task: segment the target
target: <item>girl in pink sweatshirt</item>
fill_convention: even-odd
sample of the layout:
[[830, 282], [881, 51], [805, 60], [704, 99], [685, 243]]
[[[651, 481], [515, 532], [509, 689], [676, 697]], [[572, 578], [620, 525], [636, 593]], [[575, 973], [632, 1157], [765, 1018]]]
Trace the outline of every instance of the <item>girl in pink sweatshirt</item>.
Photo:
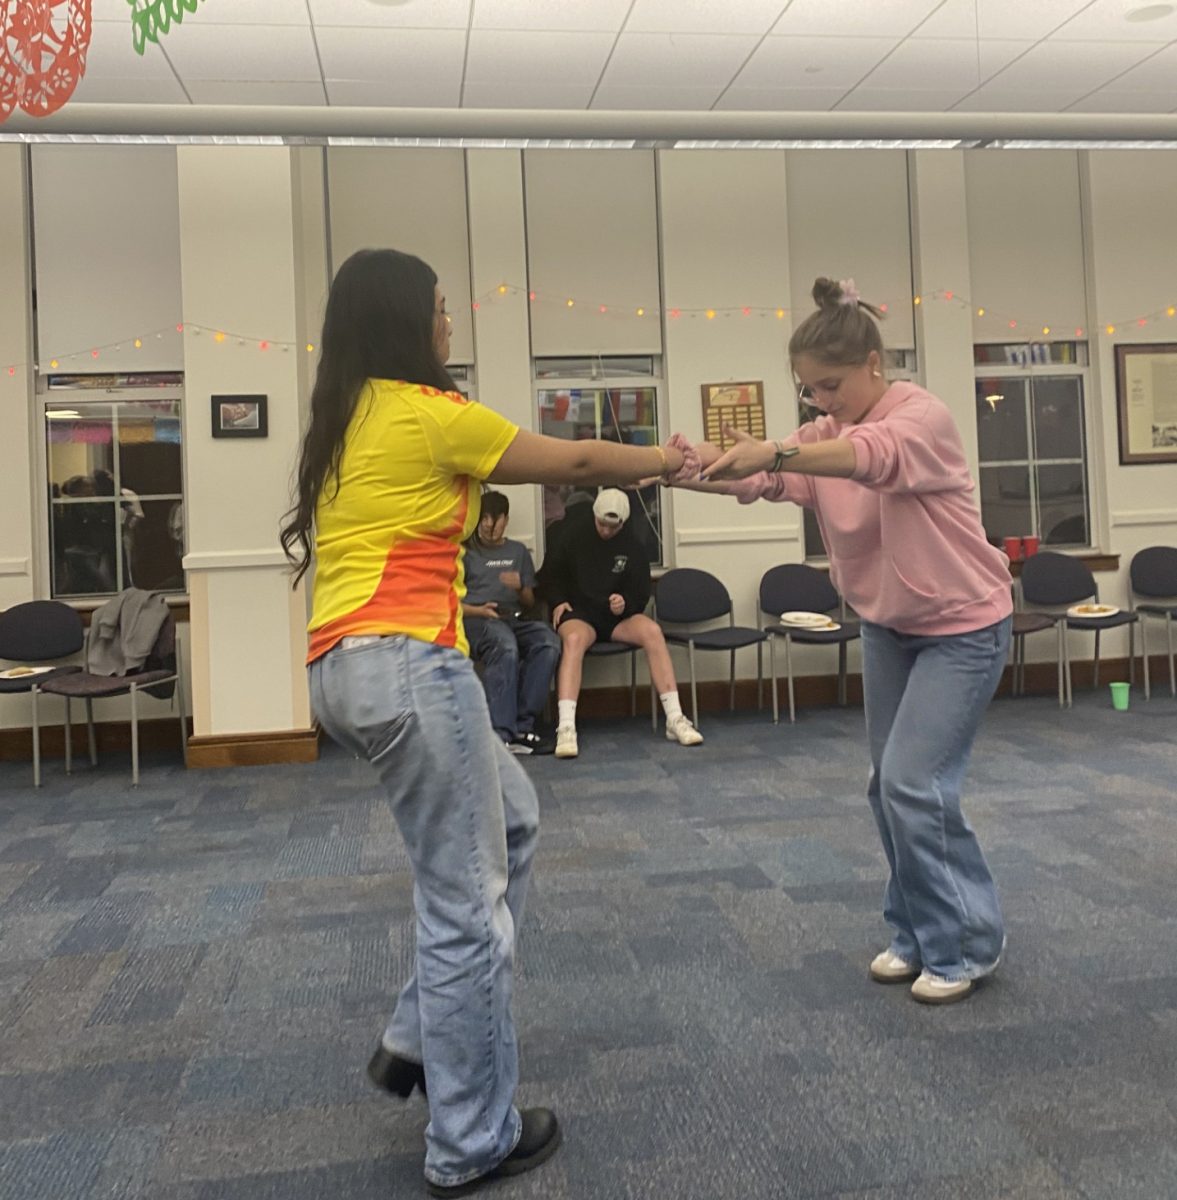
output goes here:
[[985, 538], [959, 433], [945, 404], [915, 384], [885, 381], [878, 310], [861, 300], [852, 283], [818, 279], [812, 292], [819, 309], [798, 326], [788, 346], [801, 398], [825, 414], [782, 441], [760, 442], [743, 433], [725, 454], [705, 443], [699, 447], [704, 482], [692, 486], [735, 494], [742, 503], [789, 500], [814, 509], [829, 556], [832, 581], [862, 619], [864, 699], [872, 768], [867, 792], [890, 868], [883, 912], [893, 940], [870, 964], [871, 977], [881, 983], [912, 982], [912, 998], [929, 1004], [963, 1000], [997, 964], [1004, 945], [1003, 919], [992, 876], [960, 804], [961, 785], [978, 725], [1000, 679], [1010, 640], [1012, 604], [1007, 560]]

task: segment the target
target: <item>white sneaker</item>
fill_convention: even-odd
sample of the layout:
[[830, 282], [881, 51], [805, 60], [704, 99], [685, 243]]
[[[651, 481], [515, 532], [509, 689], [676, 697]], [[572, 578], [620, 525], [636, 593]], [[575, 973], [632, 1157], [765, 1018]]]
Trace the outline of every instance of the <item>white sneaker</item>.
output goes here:
[[668, 720], [666, 726], [666, 738], [670, 741], [677, 741], [680, 745], [689, 746], [701, 744], [704, 740], [702, 736], [685, 714], [680, 714]]
[[887, 949], [875, 957], [870, 964], [869, 971], [872, 980], [881, 983], [897, 983], [910, 982], [918, 978], [921, 972], [919, 967]]
[[911, 994], [913, 999], [924, 1004], [950, 1004], [966, 998], [974, 989], [974, 981], [970, 979], [950, 980], [935, 975], [925, 969], [912, 985]]
[[557, 726], [556, 735], [555, 758], [573, 758], [578, 756], [578, 744], [576, 727], [571, 724], [562, 724]]

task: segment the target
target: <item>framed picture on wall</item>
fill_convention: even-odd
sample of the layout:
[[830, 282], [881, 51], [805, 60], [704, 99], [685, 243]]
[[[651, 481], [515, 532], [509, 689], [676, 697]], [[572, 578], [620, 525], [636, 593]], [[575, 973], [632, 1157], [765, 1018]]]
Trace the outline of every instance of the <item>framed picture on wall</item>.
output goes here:
[[212, 437], [217, 438], [264, 438], [268, 436], [267, 410], [267, 396], [259, 394], [240, 395], [212, 395], [211, 403]]
[[763, 381], [743, 381], [741, 382], [707, 383], [701, 384], [703, 420], [703, 427], [706, 440], [726, 451], [736, 440], [724, 433], [724, 426], [729, 425], [760, 440], [766, 439]]
[[1177, 344], [1124, 344], [1115, 346], [1117, 404], [1120, 463], [1126, 465], [1177, 462]]

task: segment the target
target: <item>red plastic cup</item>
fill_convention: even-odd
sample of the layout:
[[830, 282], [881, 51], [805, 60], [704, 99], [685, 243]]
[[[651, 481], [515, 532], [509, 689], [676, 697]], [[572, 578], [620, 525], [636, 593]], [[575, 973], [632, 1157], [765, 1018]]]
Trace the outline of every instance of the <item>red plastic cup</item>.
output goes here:
[[1022, 538], [1023, 554], [1027, 558], [1038, 553], [1039, 547], [1039, 538], [1036, 536], [1026, 536]]
[[1003, 547], [1004, 551], [1011, 562], [1018, 561], [1022, 558], [1022, 539], [1019, 537], [1007, 537], [1003, 539]]

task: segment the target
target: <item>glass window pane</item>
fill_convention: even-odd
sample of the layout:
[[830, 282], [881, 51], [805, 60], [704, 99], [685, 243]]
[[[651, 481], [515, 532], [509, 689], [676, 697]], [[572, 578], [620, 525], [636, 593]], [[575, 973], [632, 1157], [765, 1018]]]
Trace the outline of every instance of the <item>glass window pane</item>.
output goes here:
[[1029, 456], [1029, 447], [1026, 404], [1027, 389], [1025, 380], [1006, 378], [979, 378], [976, 383], [976, 411], [980, 463], [1026, 460]]
[[177, 500], [145, 500], [138, 504], [122, 503], [121, 527], [124, 585], [149, 590], [183, 590], [185, 581], [181, 562], [184, 551], [183, 504]]
[[819, 526], [814, 510], [802, 507], [805, 559], [824, 558], [828, 557], [828, 553], [821, 535]]
[[1045, 465], [1037, 467], [1041, 538], [1044, 545], [1089, 545], [1089, 538], [1084, 469], [1082, 463]]
[[51, 506], [51, 556], [53, 579], [53, 593], [56, 597], [114, 593], [119, 587], [116, 567], [117, 505], [111, 500], [90, 499], [86, 500], [54, 500]]
[[119, 405], [117, 414], [120, 487], [137, 495], [180, 495], [182, 487], [179, 402], [128, 403]]
[[1030, 493], [1030, 475], [1028, 466], [1007, 466], [1003, 467], [982, 467], [980, 471], [982, 518], [987, 538], [996, 545], [1000, 545], [1004, 537], [1032, 534], [1034, 529]]
[[1082, 380], [1074, 376], [1034, 378], [1031, 385], [1036, 459], [1081, 459], [1084, 453]]
[[46, 432], [48, 473], [51, 494], [55, 496], [77, 496], [113, 495], [115, 466], [112, 416], [110, 405], [79, 404], [75, 406], [55, 403], [46, 406]]

